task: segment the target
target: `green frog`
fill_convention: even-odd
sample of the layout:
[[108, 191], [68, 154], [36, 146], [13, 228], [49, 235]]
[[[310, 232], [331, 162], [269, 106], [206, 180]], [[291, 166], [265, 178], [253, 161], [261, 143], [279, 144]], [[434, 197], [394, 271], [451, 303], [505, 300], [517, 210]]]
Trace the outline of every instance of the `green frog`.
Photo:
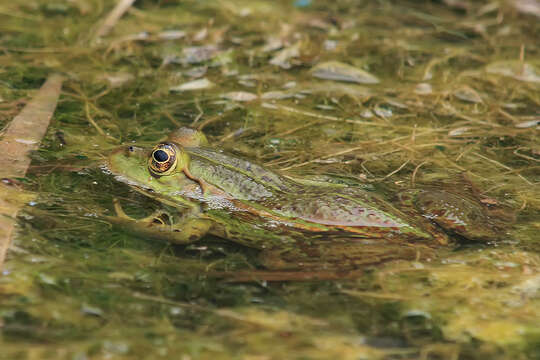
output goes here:
[[441, 190], [413, 189], [396, 193], [394, 201], [387, 200], [366, 187], [290, 177], [210, 146], [203, 132], [181, 127], [149, 151], [133, 146], [127, 146], [111, 153], [107, 168], [121, 181], [150, 197], [179, 209], [176, 219], [162, 211], [143, 219], [135, 220], [126, 215], [116, 200], [115, 205], [119, 220], [140, 233], [179, 244], [193, 243], [208, 233], [261, 251], [261, 262], [266, 268], [284, 270], [351, 269], [392, 259], [430, 258], [435, 255], [434, 250], [442, 247], [449, 248], [458, 237], [470, 240], [488, 241], [496, 238], [497, 227], [482, 205], [473, 199]]

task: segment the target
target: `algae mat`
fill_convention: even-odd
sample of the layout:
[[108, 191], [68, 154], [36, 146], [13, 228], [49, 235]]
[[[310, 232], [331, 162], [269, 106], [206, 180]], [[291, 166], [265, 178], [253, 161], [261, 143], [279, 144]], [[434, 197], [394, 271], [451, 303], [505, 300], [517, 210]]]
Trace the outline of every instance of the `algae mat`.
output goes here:
[[[540, 106], [540, 13], [538, 1], [271, 1], [130, 1], [114, 16], [114, 2], [98, 0], [53, 1], [38, 0], [0, 3], [0, 123], [3, 129], [53, 72], [66, 76], [58, 108], [40, 149], [34, 152], [29, 174], [15, 181], [34, 195], [19, 216], [20, 227], [0, 276], [0, 359], [290, 359], [540, 359], [540, 200], [540, 151], [538, 134]], [[490, 209], [511, 209], [515, 220], [504, 240], [483, 245], [467, 244], [432, 261], [399, 261], [371, 267], [359, 278], [327, 281], [231, 283], [208, 276], [212, 272], [244, 272], [259, 266], [256, 252], [212, 237], [188, 247], [175, 247], [134, 236], [112, 226], [105, 217], [113, 214], [113, 198], [119, 198], [131, 216], [145, 216], [161, 206], [119, 183], [101, 167], [106, 156], [121, 143], [151, 145], [182, 124], [203, 129], [212, 143], [292, 176], [323, 175], [388, 191], [427, 184], [474, 191]]]

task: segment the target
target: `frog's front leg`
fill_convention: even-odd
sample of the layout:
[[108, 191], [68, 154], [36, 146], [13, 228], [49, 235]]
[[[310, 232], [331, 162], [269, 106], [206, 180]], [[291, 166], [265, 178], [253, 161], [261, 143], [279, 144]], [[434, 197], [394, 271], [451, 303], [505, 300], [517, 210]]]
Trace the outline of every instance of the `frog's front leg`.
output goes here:
[[205, 181], [192, 175], [190, 171], [189, 172], [189, 168], [186, 167], [182, 170], [186, 176], [187, 177], [192, 180], [198, 183], [200, 187], [201, 191], [202, 195], [206, 194], [207, 190], [207, 185]]
[[201, 218], [197, 217], [184, 217], [182, 222], [178, 223], [173, 226], [172, 236], [168, 239], [171, 243], [180, 244], [188, 244], [194, 242], [198, 240], [208, 233], [212, 226], [212, 222], [208, 219]]
[[114, 199], [114, 206], [117, 217], [108, 217], [111, 222], [121, 225], [130, 232], [140, 236], [165, 240], [172, 243], [179, 244], [188, 244], [197, 241], [209, 231], [212, 226], [212, 221], [203, 217], [194, 211], [189, 212], [185, 214], [177, 221], [173, 221], [173, 217], [166, 212], [159, 210], [149, 216], [142, 219], [135, 219], [126, 214], [117, 199]]

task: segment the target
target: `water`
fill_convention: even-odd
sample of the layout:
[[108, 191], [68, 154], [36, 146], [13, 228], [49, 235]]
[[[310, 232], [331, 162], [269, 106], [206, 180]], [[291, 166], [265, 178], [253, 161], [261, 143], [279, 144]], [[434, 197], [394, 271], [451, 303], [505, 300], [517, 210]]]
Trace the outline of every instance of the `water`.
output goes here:
[[[53, 121], [24, 185], [38, 196], [22, 213], [20, 230], [0, 276], [0, 359], [150, 359], [171, 357], [185, 359], [329, 359], [513, 359], [540, 358], [540, 285], [538, 113], [540, 109], [538, 11], [521, 1], [494, 2], [248, 1], [141, 1], [117, 23], [110, 35], [96, 42], [90, 35], [112, 4], [91, 0], [51, 3], [44, 1], [15, 1], [0, 5], [0, 122], [3, 126], [19, 111], [18, 99], [31, 97], [50, 72], [59, 71], [69, 75]], [[105, 217], [113, 215], [113, 198], [118, 198], [131, 216], [144, 217], [163, 206], [133, 191], [100, 168], [105, 157], [122, 142], [150, 146], [181, 125], [199, 126], [208, 136], [211, 143], [292, 175], [331, 175], [350, 182], [383, 183], [393, 189], [436, 184], [463, 191], [460, 174], [465, 172], [487, 205], [514, 210], [517, 220], [503, 241], [483, 245], [469, 244], [430, 261], [389, 263], [369, 268], [357, 279], [310, 282], [267, 282], [229, 283], [210, 273], [246, 271], [258, 267], [257, 252], [212, 237], [184, 248], [137, 237], [111, 225]], [[334, 80], [323, 80], [315, 66], [333, 61]], [[364, 72], [380, 82], [361, 82]]]

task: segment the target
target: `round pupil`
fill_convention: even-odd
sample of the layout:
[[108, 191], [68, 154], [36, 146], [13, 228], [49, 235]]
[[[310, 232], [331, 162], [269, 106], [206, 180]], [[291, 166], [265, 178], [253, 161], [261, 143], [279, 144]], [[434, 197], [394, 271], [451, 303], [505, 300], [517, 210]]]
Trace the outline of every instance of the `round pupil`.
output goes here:
[[169, 158], [168, 154], [165, 151], [161, 150], [155, 150], [153, 154], [154, 159], [158, 162], [164, 162], [168, 160]]

